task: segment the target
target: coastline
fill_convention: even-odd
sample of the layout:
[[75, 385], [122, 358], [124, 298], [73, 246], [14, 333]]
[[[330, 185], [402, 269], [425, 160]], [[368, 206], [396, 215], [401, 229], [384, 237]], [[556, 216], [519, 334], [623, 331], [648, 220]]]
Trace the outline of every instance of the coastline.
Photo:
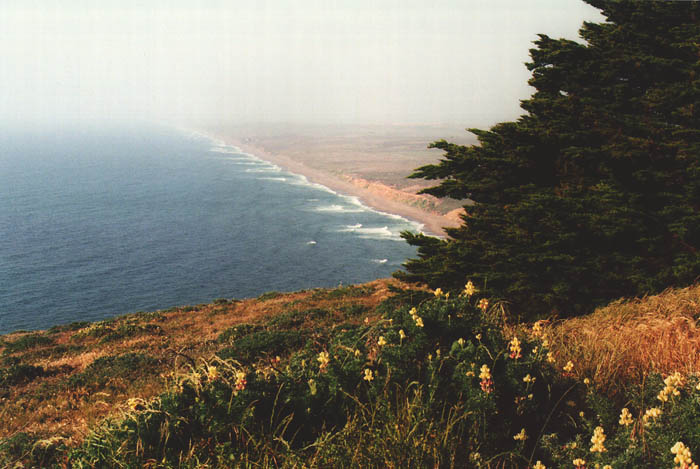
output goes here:
[[426, 234], [442, 238], [446, 236], [444, 228], [458, 226], [460, 221], [457, 213], [452, 213], [445, 215], [434, 213], [401, 201], [401, 199], [409, 200], [420, 196], [399, 190], [376, 181], [368, 181], [343, 174], [336, 174], [316, 168], [311, 167], [303, 162], [283, 154], [270, 152], [258, 145], [227, 135], [216, 134], [201, 130], [202, 134], [237, 148], [245, 152], [277, 165], [287, 171], [305, 176], [311, 182], [325, 186], [343, 195], [357, 197], [361, 203], [374, 210], [385, 213], [397, 215], [423, 226], [421, 230]]

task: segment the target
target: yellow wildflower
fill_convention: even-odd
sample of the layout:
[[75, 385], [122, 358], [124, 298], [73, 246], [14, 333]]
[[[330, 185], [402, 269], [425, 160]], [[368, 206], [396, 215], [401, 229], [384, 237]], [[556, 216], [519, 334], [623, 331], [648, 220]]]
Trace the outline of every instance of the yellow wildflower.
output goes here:
[[603, 427], [598, 426], [594, 430], [593, 437], [592, 435], [591, 441], [593, 445], [590, 449], [591, 452], [604, 452], [607, 450], [604, 446], [604, 442], [606, 438]]
[[678, 465], [676, 469], [696, 469], [698, 468], [697, 464], [693, 463], [690, 450], [683, 443], [679, 441], [671, 448], [671, 452], [675, 455], [674, 462]]
[[479, 378], [482, 379], [491, 379], [492, 376], [491, 376], [489, 367], [485, 364], [481, 366]]
[[218, 369], [214, 366], [207, 365], [206, 368], [206, 372], [207, 376], [210, 381], [215, 381], [219, 376]]
[[481, 310], [485, 312], [488, 308], [489, 303], [488, 299], [484, 298], [483, 298], [479, 301], [478, 306]]
[[571, 362], [573, 361], [568, 361], [566, 365], [563, 368], [564, 371], [568, 373], [569, 373], [573, 370], [574, 366], [575, 365]]
[[399, 330], [399, 335], [401, 340], [405, 339], [406, 337], [406, 335], [403, 329]]
[[464, 346], [465, 342], [466, 341], [462, 338], [459, 338], [457, 341], [458, 344], [462, 347]]
[[532, 336], [537, 337], [541, 337], [542, 333], [541, 321], [538, 321], [533, 324], [532, 331]]
[[330, 358], [328, 352], [324, 351], [323, 351], [318, 354], [317, 360], [320, 364], [320, 371], [325, 371], [330, 361]]
[[590, 379], [588, 378], [584, 378], [583, 382], [585, 385], [589, 385], [590, 383]]
[[356, 358], [360, 356], [361, 354], [361, 353], [359, 349], [355, 349], [354, 351], [354, 355]]
[[241, 391], [245, 389], [247, 383], [246, 378], [246, 373], [241, 370], [240, 370], [236, 372], [235, 377], [236, 377], [235, 386], [236, 391]]
[[364, 371], [364, 375], [363, 379], [369, 382], [371, 382], [374, 378], [372, 370], [368, 369], [365, 369]]
[[670, 395], [676, 396], [680, 395], [679, 387], [682, 387], [683, 383], [683, 377], [679, 372], [675, 372], [664, 379], [665, 387], [661, 390], [656, 398], [663, 402], [667, 402]]
[[575, 465], [577, 469], [578, 468], [582, 468], [585, 467], [586, 463], [587, 462], [583, 459], [581, 458], [577, 458], [573, 460], [574, 467]]
[[645, 413], [643, 417], [643, 420], [645, 424], [646, 425], [650, 419], [655, 419], [659, 417], [662, 413], [661, 409], [657, 408], [649, 408]]
[[547, 355], [546, 360], [547, 358], [547, 362], [552, 363], [556, 362], [555, 361], [554, 355], [553, 352], [548, 352]]
[[437, 297], [443, 296], [444, 294], [441, 288], [436, 288], [433, 293]]
[[532, 375], [528, 374], [523, 378], [523, 380], [525, 383], [534, 383], [536, 378], [530, 376]]
[[387, 342], [386, 341], [383, 336], [380, 336], [377, 343], [379, 347], [386, 345]]
[[513, 337], [513, 338], [510, 342], [508, 347], [510, 351], [510, 358], [513, 359], [517, 359], [522, 357], [521, 351], [522, 352], [519, 339], [517, 337]]
[[423, 319], [417, 316], [415, 318], [415, 323], [417, 327], [424, 327]]
[[481, 341], [482, 337], [482, 334], [481, 333], [477, 333], [479, 334], [475, 334], [477, 335], [475, 336], [478, 341]]
[[463, 293], [468, 297], [470, 297], [478, 291], [470, 279], [465, 286]]
[[524, 441], [528, 438], [527, 437], [524, 427], [518, 434], [514, 435], [513, 439], [517, 441]]
[[539, 460], [538, 460], [533, 467], [533, 469], [546, 469], [546, 466]]
[[631, 414], [627, 408], [623, 408], [620, 415], [619, 419], [619, 423], [620, 425], [627, 426], [631, 425], [634, 421]]
[[485, 363], [481, 368], [479, 377], [481, 381], [480, 384], [482, 391], [488, 394], [491, 392], [493, 383], [491, 378], [492, 378], [489, 367]]

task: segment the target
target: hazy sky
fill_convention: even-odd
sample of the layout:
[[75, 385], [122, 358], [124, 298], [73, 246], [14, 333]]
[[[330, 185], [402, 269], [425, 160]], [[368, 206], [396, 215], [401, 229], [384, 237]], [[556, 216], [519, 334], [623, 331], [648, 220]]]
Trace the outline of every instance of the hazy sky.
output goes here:
[[525, 65], [537, 33], [575, 39], [583, 20], [601, 21], [598, 11], [578, 0], [277, 0], [273, 1], [115, 0], [0, 0], [0, 121], [95, 119], [143, 119], [206, 123], [212, 121], [238, 121], [364, 123], [446, 123], [466, 126], [487, 124], [517, 117], [519, 100], [530, 96]]

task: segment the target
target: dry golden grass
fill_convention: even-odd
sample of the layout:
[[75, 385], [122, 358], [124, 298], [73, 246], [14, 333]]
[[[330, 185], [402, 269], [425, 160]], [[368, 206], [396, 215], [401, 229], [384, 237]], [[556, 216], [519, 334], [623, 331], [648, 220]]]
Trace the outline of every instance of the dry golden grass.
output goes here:
[[700, 284], [682, 289], [670, 289], [660, 294], [639, 299], [619, 300], [597, 310], [589, 316], [554, 322], [544, 327], [560, 368], [570, 360], [575, 366], [573, 373], [582, 379], [588, 377], [600, 388], [612, 394], [616, 394], [616, 388], [625, 383], [640, 380], [651, 371], [665, 375], [677, 371], [686, 375], [700, 372], [700, 328], [696, 325], [700, 315]]

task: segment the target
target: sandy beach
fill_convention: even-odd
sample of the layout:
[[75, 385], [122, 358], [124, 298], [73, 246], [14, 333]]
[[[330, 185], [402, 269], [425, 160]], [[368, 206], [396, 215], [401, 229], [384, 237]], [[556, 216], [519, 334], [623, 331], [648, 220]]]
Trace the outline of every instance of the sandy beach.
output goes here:
[[430, 181], [406, 179], [416, 167], [438, 162], [442, 152], [438, 150], [427, 150], [427, 143], [443, 137], [452, 141], [461, 137], [460, 143], [471, 143], [464, 131], [456, 135], [460, 130], [438, 127], [381, 128], [365, 127], [345, 128], [269, 127], [247, 127], [207, 129], [204, 133], [253, 155], [273, 163], [288, 171], [303, 175], [312, 182], [321, 184], [339, 193], [356, 197], [365, 205], [379, 211], [398, 215], [421, 224], [426, 234], [444, 237], [444, 228], [460, 225], [461, 202], [438, 199], [429, 195], [417, 194], [419, 190], [432, 185]]

